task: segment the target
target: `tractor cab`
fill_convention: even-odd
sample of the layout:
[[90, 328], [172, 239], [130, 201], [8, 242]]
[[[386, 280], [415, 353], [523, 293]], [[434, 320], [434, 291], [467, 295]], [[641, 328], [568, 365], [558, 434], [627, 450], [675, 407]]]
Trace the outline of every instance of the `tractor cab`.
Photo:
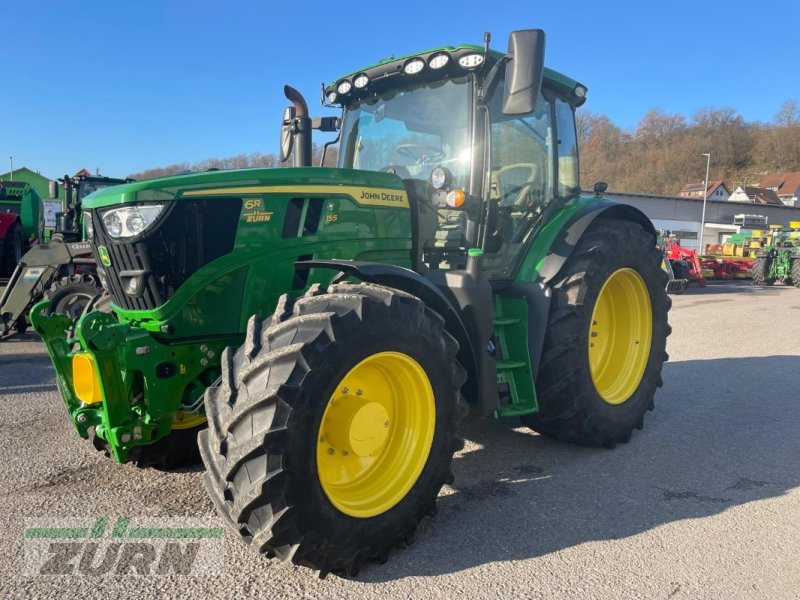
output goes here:
[[[413, 261], [417, 269], [464, 269], [470, 247], [484, 250], [483, 270], [490, 279], [512, 280], [531, 240], [553, 209], [579, 193], [578, 152], [573, 110], [585, 101], [586, 87], [542, 66], [543, 54], [538, 31], [520, 31], [511, 35], [510, 48], [518, 50], [516, 56], [492, 51], [475, 46], [447, 47], [381, 63], [342, 78], [325, 88], [326, 103], [343, 107], [339, 163], [342, 168], [390, 172], [402, 179], [415, 213]], [[522, 81], [533, 84], [520, 90]]]
[[79, 241], [82, 236], [82, 214], [81, 207], [84, 199], [96, 191], [109, 187], [132, 181], [132, 180], [89, 175], [85, 170], [72, 177], [66, 175], [56, 183], [51, 181], [50, 190], [51, 201], [59, 198], [59, 183], [63, 189], [64, 196], [56, 213], [54, 223], [48, 223], [43, 220], [40, 225], [40, 239], [49, 240], [54, 235], [59, 239], [70, 241]]

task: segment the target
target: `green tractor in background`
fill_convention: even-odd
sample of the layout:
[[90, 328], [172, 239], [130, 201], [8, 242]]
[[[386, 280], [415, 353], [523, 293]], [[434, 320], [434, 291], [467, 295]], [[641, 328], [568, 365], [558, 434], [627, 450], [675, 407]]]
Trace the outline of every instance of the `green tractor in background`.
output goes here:
[[800, 288], [800, 221], [792, 221], [787, 229], [780, 226], [770, 226], [770, 230], [761, 241], [761, 248], [757, 250], [751, 271], [753, 284], [763, 286], [771, 286], [777, 281]]
[[[288, 86], [281, 145], [283, 158], [294, 157], [294, 168], [207, 172], [134, 183], [97, 192], [83, 203], [100, 271], [112, 300], [111, 312], [87, 311], [77, 323], [49, 312], [46, 301], [33, 308], [31, 321], [47, 345], [74, 428], [118, 461], [169, 468], [191, 458], [198, 438], [208, 494], [232, 531], [256, 551], [321, 571], [354, 574], [366, 560], [384, 560], [393, 548], [406, 542], [424, 517], [434, 513], [439, 490], [452, 480], [451, 461], [461, 444], [456, 425], [466, 406], [474, 416], [517, 417], [543, 435], [591, 446], [613, 447], [641, 428], [662, 377], [670, 302], [653, 224], [638, 210], [600, 197], [580, 197], [574, 112], [586, 99], [585, 86], [543, 66], [544, 34], [540, 29], [512, 32], [506, 54], [481, 46], [446, 47], [381, 62], [342, 77], [323, 89], [325, 104], [342, 109], [342, 117], [310, 118], [303, 96]], [[339, 168], [311, 167], [311, 131], [339, 131]]]
[[[9, 280], [0, 296], [0, 340], [13, 332], [24, 333], [28, 326], [27, 316], [30, 308], [45, 297], [51, 300], [50, 311], [67, 315], [73, 319], [79, 317], [86, 306], [102, 293], [102, 287], [96, 272], [96, 264], [91, 245], [83, 240], [84, 235], [82, 202], [85, 197], [103, 188], [132, 181], [80, 173], [73, 177], [67, 176], [50, 184], [50, 198], [42, 202], [35, 193], [35, 210], [30, 210], [35, 224], [32, 239], [39, 241], [17, 258], [11, 271]], [[59, 183], [64, 197], [59, 198]]]

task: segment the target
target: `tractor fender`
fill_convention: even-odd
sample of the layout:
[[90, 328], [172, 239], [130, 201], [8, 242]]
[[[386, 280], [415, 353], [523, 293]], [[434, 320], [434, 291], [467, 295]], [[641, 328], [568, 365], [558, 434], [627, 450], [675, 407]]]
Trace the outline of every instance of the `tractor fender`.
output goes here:
[[5, 213], [0, 213], [0, 239], [6, 238], [8, 231], [15, 222], [21, 222], [19, 215], [11, 212]]
[[602, 198], [600, 201], [588, 202], [572, 216], [555, 238], [542, 262], [538, 279], [533, 282], [517, 282], [507, 291], [505, 295], [526, 299], [529, 308], [528, 331], [528, 344], [532, 370], [535, 380], [537, 378], [550, 311], [551, 290], [549, 284], [557, 275], [571, 255], [578, 242], [591, 223], [598, 217], [621, 219], [636, 222], [655, 237], [656, 231], [650, 219], [637, 208]]
[[359, 261], [337, 260], [309, 260], [295, 262], [295, 268], [299, 270], [314, 269], [329, 269], [339, 271], [360, 281], [398, 289], [420, 298], [425, 304], [444, 318], [446, 330], [455, 338], [459, 345], [458, 360], [467, 372], [468, 379], [461, 391], [469, 404], [477, 404], [479, 400], [480, 381], [477, 357], [466, 328], [458, 309], [446, 295], [435, 284], [416, 272], [406, 268], [388, 264]]
[[539, 281], [546, 284], [556, 276], [568, 259], [585, 231], [594, 220], [599, 217], [620, 219], [634, 222], [639, 224], [648, 232], [656, 237], [656, 230], [649, 218], [640, 210], [632, 206], [605, 199], [599, 201], [587, 203], [573, 215], [561, 230], [552, 243], [547, 256], [543, 259], [539, 273]]

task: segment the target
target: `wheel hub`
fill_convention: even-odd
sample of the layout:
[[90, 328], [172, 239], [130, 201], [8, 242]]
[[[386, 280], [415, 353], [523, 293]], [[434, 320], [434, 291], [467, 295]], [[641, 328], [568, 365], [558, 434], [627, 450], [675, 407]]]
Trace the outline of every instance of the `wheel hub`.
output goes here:
[[413, 358], [398, 352], [380, 352], [366, 358], [350, 370], [336, 387], [325, 409], [317, 437], [316, 452], [318, 477], [324, 492], [334, 506], [347, 515], [364, 518], [381, 514], [400, 502], [413, 486], [426, 464], [432, 443], [435, 426], [435, 405], [432, 387], [425, 371]]
[[591, 375], [596, 390], [605, 403], [615, 405], [622, 404], [630, 398], [638, 388], [648, 363], [652, 336], [652, 310], [648, 289], [640, 274], [631, 268], [622, 268], [612, 273], [602, 287], [595, 304], [589, 329], [589, 363]]
[[383, 448], [389, 436], [389, 414], [385, 406], [379, 402], [365, 401], [358, 397], [348, 395], [332, 404], [330, 408], [326, 424], [324, 425], [325, 441], [334, 451], [351, 453], [361, 457], [373, 456]]

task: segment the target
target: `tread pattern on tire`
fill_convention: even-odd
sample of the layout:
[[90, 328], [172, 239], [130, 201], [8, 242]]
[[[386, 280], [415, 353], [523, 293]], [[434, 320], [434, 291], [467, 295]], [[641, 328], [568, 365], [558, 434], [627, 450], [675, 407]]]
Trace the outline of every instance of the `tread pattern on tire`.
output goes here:
[[791, 278], [792, 284], [796, 287], [800, 288], [800, 256], [792, 259]]
[[[662, 257], [653, 237], [637, 224], [627, 221], [598, 218], [584, 234], [560, 273], [552, 283], [553, 297], [537, 384], [539, 412], [522, 418], [524, 423], [539, 433], [583, 445], [613, 447], [618, 443], [629, 441], [633, 428], [642, 429], [645, 413], [654, 408], [655, 389], [662, 386], [661, 369], [668, 356], [665, 349], [667, 336], [672, 332], [666, 318], [672, 302], [666, 292], [668, 276], [660, 267]], [[598, 290], [611, 271], [625, 266], [635, 268], [643, 277], [648, 288], [653, 308], [653, 331], [649, 361], [638, 389], [631, 398], [621, 405], [607, 405], [596, 393], [589, 369], [587, 352], [589, 327], [596, 295], [589, 290]]]
[[[318, 570], [322, 578], [330, 572], [354, 576], [366, 560], [385, 561], [393, 548], [409, 543], [420, 520], [435, 513], [435, 500], [442, 485], [452, 482], [451, 455], [464, 445], [456, 433], [456, 421], [467, 412], [459, 393], [467, 375], [455, 358], [459, 345], [444, 329], [444, 320], [417, 298], [399, 290], [375, 285], [344, 283], [330, 285], [325, 292], [315, 285], [296, 302], [283, 295], [271, 318], [250, 318], [244, 344], [237, 350], [227, 347], [222, 356], [222, 379], [206, 391], [205, 402], [210, 428], [199, 436], [200, 450], [206, 467], [205, 484], [212, 501], [230, 529], [257, 552]], [[425, 351], [441, 358], [441, 380], [451, 396], [437, 401], [436, 431], [428, 462], [411, 491], [393, 509], [369, 519], [355, 519], [338, 512], [324, 497], [316, 477], [314, 446], [306, 452], [302, 445], [303, 433], [315, 442], [319, 405], [325, 407], [328, 397], [321, 387], [335, 385], [349, 368], [339, 370], [329, 363], [363, 339], [391, 339], [385, 331], [396, 332], [395, 322], [420, 335], [419, 344], [431, 344]]]
[[94, 291], [94, 295], [89, 299], [90, 303], [100, 296], [103, 291], [99, 284], [92, 275], [82, 274], [83, 275], [75, 274], [75, 275], [64, 277], [55, 281], [44, 293], [44, 297], [52, 301], [51, 310], [58, 301], [72, 293], [81, 292], [88, 294]]
[[767, 278], [769, 267], [769, 258], [764, 256], [755, 257], [751, 271], [753, 285], [766, 286], [772, 286], [775, 282], [775, 278]]

